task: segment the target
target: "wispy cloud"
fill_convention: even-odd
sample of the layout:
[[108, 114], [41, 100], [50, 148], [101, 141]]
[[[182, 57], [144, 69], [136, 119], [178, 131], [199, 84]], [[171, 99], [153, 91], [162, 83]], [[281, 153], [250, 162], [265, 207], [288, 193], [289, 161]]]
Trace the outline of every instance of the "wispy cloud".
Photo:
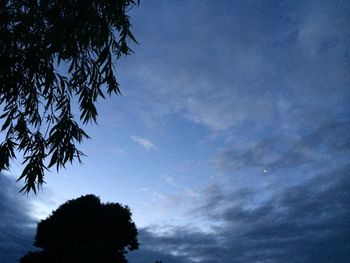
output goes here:
[[132, 140], [140, 145], [148, 151], [155, 149], [157, 147], [148, 139], [144, 138], [134, 135], [130, 137]]
[[[216, 132], [225, 132], [230, 133], [232, 129], [238, 129], [240, 133], [250, 134], [256, 132], [257, 128], [292, 131], [305, 128], [340, 114], [344, 111], [340, 105], [347, 103], [349, 95], [349, 69], [347, 48], [349, 44], [348, 31], [348, 18], [343, 10], [348, 10], [349, 4], [342, 0], [338, 4], [315, 1], [305, 1], [301, 4], [292, 5], [284, 2], [279, 4], [251, 3], [237, 1], [220, 3], [214, 10], [208, 10], [209, 1], [195, 2], [183, 8], [179, 5], [171, 6], [176, 16], [169, 31], [178, 36], [192, 36], [184, 38], [161, 34], [164, 28], [153, 25], [167, 24], [168, 16], [174, 17], [174, 13], [152, 17], [153, 27], [146, 29], [141, 25], [142, 32], [138, 32], [143, 38], [143, 49], [147, 51], [139, 60], [147, 60], [148, 64], [138, 63], [136, 70], [130, 71], [130, 81], [137, 83], [142, 82], [143, 95], [138, 89], [138, 98], [136, 108], [148, 122], [160, 123], [163, 115], [174, 114], [181, 115], [191, 122], [207, 127]], [[154, 42], [148, 35], [158, 35], [157, 56], [154, 56]], [[160, 6], [150, 4], [148, 12]], [[215, 12], [228, 14], [219, 18]], [[203, 56], [208, 50], [212, 50], [208, 56]]]

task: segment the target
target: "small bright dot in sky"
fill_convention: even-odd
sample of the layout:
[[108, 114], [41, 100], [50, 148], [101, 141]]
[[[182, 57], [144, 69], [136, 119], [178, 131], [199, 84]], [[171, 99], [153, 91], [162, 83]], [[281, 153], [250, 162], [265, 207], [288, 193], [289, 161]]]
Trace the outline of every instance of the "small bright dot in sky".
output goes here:
[[267, 172], [266, 168], [265, 170], [264, 168], [263, 173], [266, 174]]

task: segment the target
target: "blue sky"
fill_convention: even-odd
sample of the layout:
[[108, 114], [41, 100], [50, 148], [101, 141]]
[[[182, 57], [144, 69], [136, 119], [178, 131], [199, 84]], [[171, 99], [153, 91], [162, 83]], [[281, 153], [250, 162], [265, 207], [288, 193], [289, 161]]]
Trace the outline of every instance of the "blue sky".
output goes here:
[[[344, 262], [350, 259], [349, 199], [350, 191], [349, 165], [350, 135], [350, 52], [350, 5], [348, 1], [203, 1], [159, 1], [145, 0], [129, 13], [133, 22], [133, 30], [139, 44], [133, 46], [134, 54], [118, 61], [116, 65], [123, 96], [114, 96], [98, 103], [98, 125], [88, 125], [87, 130], [92, 139], [84, 142], [81, 148], [88, 156], [83, 161], [83, 165], [75, 164], [57, 174], [54, 170], [45, 177], [47, 183], [37, 196], [19, 197], [12, 184], [22, 168], [16, 162], [1, 183], [9, 186], [2, 199], [14, 200], [14, 207], [26, 206], [25, 210], [0, 206], [8, 215], [2, 221], [0, 227], [7, 226], [12, 214], [20, 214], [26, 218], [25, 227], [46, 216], [61, 203], [84, 194], [92, 193], [100, 196], [102, 201], [120, 202], [129, 206], [140, 232], [141, 250], [130, 255], [130, 262], [152, 262], [161, 259], [165, 262], [288, 262], [292, 257], [297, 262]], [[23, 239], [30, 240], [32, 231], [20, 226], [12, 226]], [[1, 250], [11, 247], [2, 242]], [[8, 262], [12, 262], [9, 256], [2, 255]]]

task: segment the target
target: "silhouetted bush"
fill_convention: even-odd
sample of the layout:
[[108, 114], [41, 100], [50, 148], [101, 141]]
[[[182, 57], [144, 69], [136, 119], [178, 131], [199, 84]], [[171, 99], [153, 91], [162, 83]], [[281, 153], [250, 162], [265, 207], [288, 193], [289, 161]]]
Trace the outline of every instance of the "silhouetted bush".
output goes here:
[[38, 224], [34, 245], [43, 250], [35, 252], [30, 252], [20, 259], [20, 263], [101, 263], [109, 263], [107, 262], [120, 263], [127, 262], [125, 255], [128, 251], [134, 250], [138, 248], [137, 231], [136, 227], [131, 218], [131, 212], [127, 206], [123, 206], [117, 203], [101, 203], [98, 197], [91, 195], [87, 195], [79, 198], [68, 201], [62, 205], [50, 215], [47, 219], [43, 220]]

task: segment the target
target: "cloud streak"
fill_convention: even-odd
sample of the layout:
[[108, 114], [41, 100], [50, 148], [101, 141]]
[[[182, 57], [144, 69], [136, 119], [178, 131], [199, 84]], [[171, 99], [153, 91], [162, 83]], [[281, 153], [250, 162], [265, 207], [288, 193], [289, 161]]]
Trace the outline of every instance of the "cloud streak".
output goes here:
[[148, 139], [134, 135], [130, 137], [131, 139], [132, 140], [140, 145], [145, 149], [148, 151], [153, 150], [157, 147]]

